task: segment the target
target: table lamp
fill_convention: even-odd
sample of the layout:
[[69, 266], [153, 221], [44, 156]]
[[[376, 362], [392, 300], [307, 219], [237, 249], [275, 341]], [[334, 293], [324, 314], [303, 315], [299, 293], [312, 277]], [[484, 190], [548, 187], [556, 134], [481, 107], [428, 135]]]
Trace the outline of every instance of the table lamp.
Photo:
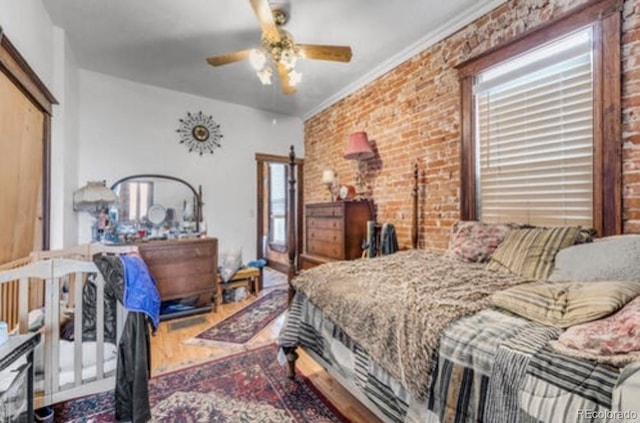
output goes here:
[[329, 192], [330, 198], [329, 196], [329, 201], [333, 202], [335, 199], [335, 186], [336, 176], [334, 170], [324, 170], [322, 174], [322, 182], [327, 188]]
[[364, 165], [363, 160], [364, 160], [374, 157], [374, 153], [369, 143], [367, 133], [363, 131], [359, 131], [351, 134], [348, 141], [347, 148], [344, 158], [348, 160], [357, 160], [356, 185], [356, 199], [362, 199], [366, 193], [364, 177], [363, 178], [364, 168], [363, 170]]

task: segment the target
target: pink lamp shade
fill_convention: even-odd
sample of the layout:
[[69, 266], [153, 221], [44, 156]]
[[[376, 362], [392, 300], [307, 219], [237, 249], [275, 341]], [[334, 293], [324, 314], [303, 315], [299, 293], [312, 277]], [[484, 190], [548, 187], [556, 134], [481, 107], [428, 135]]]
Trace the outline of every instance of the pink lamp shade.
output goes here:
[[351, 134], [348, 141], [347, 150], [344, 156], [345, 159], [352, 160], [359, 160], [371, 158], [375, 155], [369, 143], [368, 138], [366, 132], [360, 131]]

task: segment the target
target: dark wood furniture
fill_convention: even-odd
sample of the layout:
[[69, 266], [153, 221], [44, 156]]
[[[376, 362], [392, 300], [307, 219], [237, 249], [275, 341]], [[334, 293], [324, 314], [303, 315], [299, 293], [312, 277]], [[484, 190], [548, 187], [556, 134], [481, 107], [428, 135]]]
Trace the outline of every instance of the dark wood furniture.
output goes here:
[[[26, 355], [27, 363], [14, 373], [15, 377], [6, 391], [0, 391], [0, 421], [7, 422], [34, 422], [33, 394], [34, 390], [33, 381], [33, 352], [40, 340], [40, 333], [30, 333], [23, 335], [16, 335], [10, 336], [8, 340], [0, 346], [0, 372], [5, 371], [13, 362]], [[12, 413], [9, 415], [5, 415], [5, 411]], [[18, 410], [13, 410], [17, 406]]]
[[373, 204], [367, 200], [361, 201], [346, 201], [309, 204], [305, 205], [305, 225], [306, 237], [305, 242], [306, 252], [300, 256], [300, 269], [308, 269], [326, 262], [338, 260], [350, 260], [362, 257], [362, 243], [366, 236], [366, 226], [368, 220], [373, 220]]
[[218, 242], [216, 238], [199, 238], [197, 239], [171, 240], [154, 241], [139, 244], [139, 252], [149, 269], [156, 282], [162, 301], [179, 300], [187, 300], [193, 308], [162, 314], [161, 320], [210, 311], [215, 304], [216, 290], [218, 275]]

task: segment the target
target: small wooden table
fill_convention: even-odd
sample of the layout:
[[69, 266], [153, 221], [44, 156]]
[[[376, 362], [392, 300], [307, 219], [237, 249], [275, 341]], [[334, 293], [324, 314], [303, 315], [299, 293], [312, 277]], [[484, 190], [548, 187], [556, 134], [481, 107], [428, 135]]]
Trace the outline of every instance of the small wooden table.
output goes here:
[[247, 267], [239, 270], [233, 275], [229, 281], [224, 282], [218, 274], [218, 280], [216, 296], [216, 305], [219, 305], [222, 301], [222, 290], [244, 286], [249, 292], [253, 292], [258, 297], [262, 285], [261, 276], [261, 272], [259, 268]]

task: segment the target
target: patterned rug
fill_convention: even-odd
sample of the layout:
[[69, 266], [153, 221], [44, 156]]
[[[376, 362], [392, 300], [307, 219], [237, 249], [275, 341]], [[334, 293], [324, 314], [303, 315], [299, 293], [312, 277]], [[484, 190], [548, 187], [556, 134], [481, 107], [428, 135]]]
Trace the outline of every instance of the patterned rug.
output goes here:
[[[295, 381], [288, 380], [286, 366], [280, 366], [276, 358], [278, 348], [274, 344], [257, 349], [229, 356], [185, 369], [157, 376], [150, 380], [150, 400], [153, 422], [181, 422], [302, 422], [307, 423], [349, 422], [311, 383], [308, 379], [299, 375]], [[115, 422], [115, 404], [113, 392], [107, 392], [54, 405], [55, 422], [89, 423]]]
[[223, 342], [237, 344], [245, 344], [271, 322], [285, 311], [287, 307], [287, 289], [275, 289], [253, 302], [249, 305], [192, 338], [184, 342], [190, 344], [194, 344], [205, 345], [209, 342]]

